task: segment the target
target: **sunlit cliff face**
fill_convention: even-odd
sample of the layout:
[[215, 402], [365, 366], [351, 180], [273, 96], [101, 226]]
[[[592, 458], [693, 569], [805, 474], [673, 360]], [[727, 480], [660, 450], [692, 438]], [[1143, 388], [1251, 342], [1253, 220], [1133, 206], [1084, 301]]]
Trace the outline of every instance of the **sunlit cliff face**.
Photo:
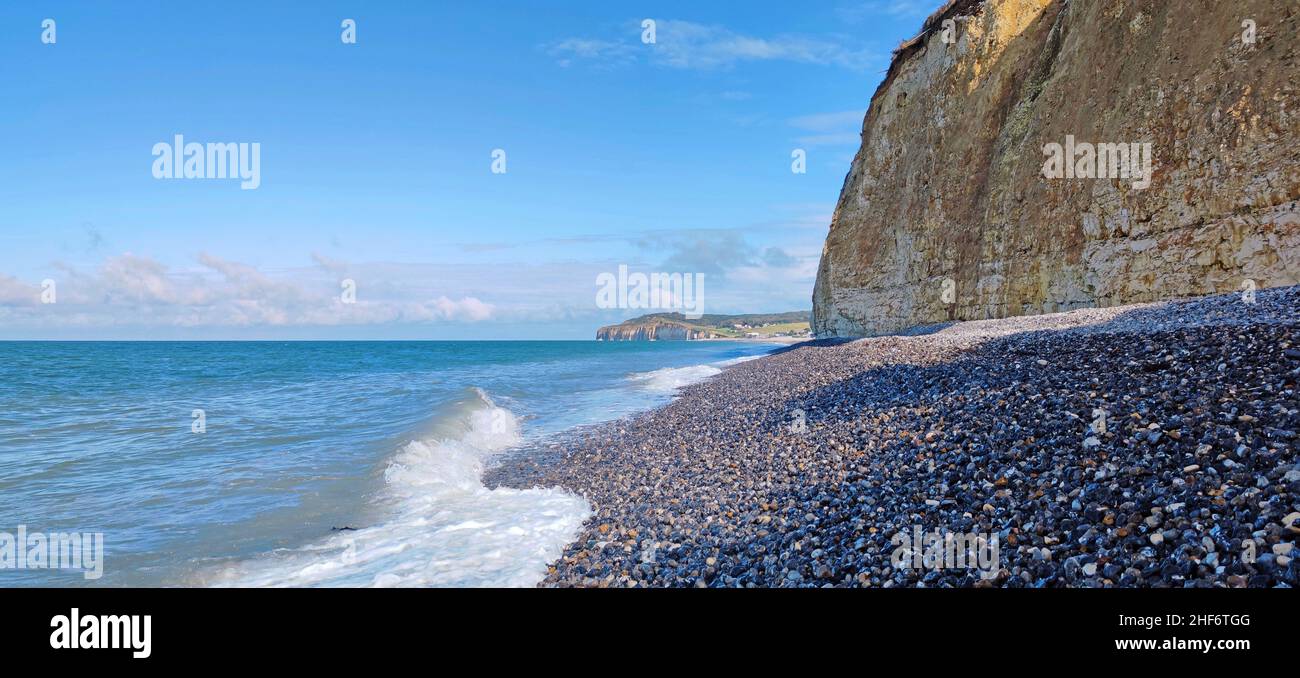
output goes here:
[[[1300, 279], [1300, 159], [1295, 151], [1300, 123], [1294, 112], [1295, 72], [1296, 24], [1281, 14], [1281, 4], [1264, 0], [1187, 9], [1160, 2], [1061, 2], [1053, 0], [990, 0], [954, 3], [928, 21], [923, 35], [901, 47], [866, 116], [861, 147], [848, 173], [823, 252], [814, 294], [814, 330], [822, 336], [875, 334], [935, 322], [1048, 312], [1236, 290], [1294, 284]], [[1087, 151], [1124, 147], [1150, 151], [1149, 171], [1122, 178], [1108, 174]], [[1044, 176], [1045, 149], [1085, 149], [1067, 172]], [[1246, 40], [1247, 18], [1263, 38]]]

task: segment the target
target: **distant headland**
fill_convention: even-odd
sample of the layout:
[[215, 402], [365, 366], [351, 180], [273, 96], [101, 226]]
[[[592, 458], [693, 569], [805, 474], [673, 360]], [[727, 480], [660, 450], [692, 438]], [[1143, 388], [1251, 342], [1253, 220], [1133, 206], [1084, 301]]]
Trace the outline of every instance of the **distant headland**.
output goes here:
[[654, 313], [627, 320], [619, 324], [600, 327], [595, 338], [602, 341], [630, 341], [732, 339], [767, 339], [784, 340], [810, 338], [810, 311], [793, 311], [783, 313], [726, 315], [720, 314], [707, 314], [695, 319], [688, 319], [681, 313]]

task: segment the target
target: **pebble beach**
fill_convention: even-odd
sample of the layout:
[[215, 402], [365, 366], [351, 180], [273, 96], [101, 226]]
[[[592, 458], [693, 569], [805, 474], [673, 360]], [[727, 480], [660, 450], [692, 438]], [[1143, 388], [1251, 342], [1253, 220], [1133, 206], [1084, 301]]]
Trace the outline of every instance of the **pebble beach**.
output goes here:
[[[1294, 545], [1300, 538], [1300, 471], [1296, 451], [1300, 417], [1300, 286], [1187, 300], [958, 323], [873, 338], [802, 343], [729, 368], [709, 380], [686, 387], [672, 403], [637, 416], [578, 430], [549, 446], [500, 457], [484, 476], [488, 486], [560, 487], [587, 498], [594, 514], [549, 570], [541, 586], [644, 587], [1292, 587], [1300, 585]], [[909, 557], [912, 534], [980, 534], [997, 541], [996, 561], [989, 567], [944, 567]]]

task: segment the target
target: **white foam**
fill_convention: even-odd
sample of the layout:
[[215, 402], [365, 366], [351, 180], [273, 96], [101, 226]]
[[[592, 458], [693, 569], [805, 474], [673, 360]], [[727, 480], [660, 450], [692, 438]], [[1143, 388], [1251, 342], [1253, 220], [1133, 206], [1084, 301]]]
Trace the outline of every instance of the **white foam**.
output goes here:
[[641, 387], [654, 393], [671, 394], [686, 386], [703, 381], [722, 372], [724, 368], [763, 357], [761, 355], [745, 356], [724, 360], [709, 364], [701, 364], [678, 368], [664, 368], [652, 371], [628, 375], [629, 381], [638, 382]]
[[765, 357], [764, 353], [757, 355], [743, 356], [721, 361], [713, 364], [723, 367], [727, 367]]
[[669, 394], [691, 384], [697, 383], [720, 373], [721, 369], [712, 365], [696, 365], [678, 368], [664, 368], [648, 372], [629, 375], [628, 379], [639, 383], [642, 387], [651, 392]]
[[457, 435], [409, 442], [394, 458], [385, 472], [387, 498], [394, 509], [394, 516], [374, 526], [340, 533], [301, 549], [281, 550], [254, 560], [229, 567], [206, 583], [245, 586], [532, 586], [545, 576], [547, 564], [557, 559], [591, 513], [585, 500], [558, 489], [487, 489], [481, 482], [484, 460], [521, 442], [518, 419], [479, 392], [479, 402], [470, 402], [450, 426]]

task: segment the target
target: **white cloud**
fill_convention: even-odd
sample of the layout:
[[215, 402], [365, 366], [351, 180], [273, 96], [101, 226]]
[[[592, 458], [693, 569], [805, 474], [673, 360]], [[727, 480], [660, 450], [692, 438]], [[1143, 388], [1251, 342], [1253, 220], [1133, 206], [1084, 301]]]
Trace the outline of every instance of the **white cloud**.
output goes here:
[[796, 141], [806, 147], [846, 145], [858, 146], [861, 141], [861, 129], [866, 111], [858, 110], [811, 114], [790, 119], [789, 124], [794, 128], [810, 133], [799, 136]]
[[[138, 253], [112, 256], [89, 268], [55, 264], [47, 275], [58, 284], [58, 304], [40, 304], [40, 282], [0, 274], [0, 336], [16, 338], [302, 338], [355, 337], [378, 338], [449, 336], [472, 337], [587, 336], [601, 325], [617, 322], [637, 313], [623, 309], [603, 309], [596, 306], [597, 276], [627, 264], [633, 270], [706, 273], [707, 312], [753, 312], [806, 308], [827, 223], [829, 204], [774, 204], [772, 220], [741, 228], [671, 229], [520, 242], [515, 249], [533, 261], [474, 263], [349, 262], [314, 252], [296, 267], [269, 268], [227, 259], [211, 252], [171, 265]], [[557, 243], [570, 246], [563, 260], [537, 261], [532, 253]], [[572, 258], [585, 242], [601, 243], [600, 257]], [[342, 303], [342, 282], [348, 278], [356, 282], [356, 303]]]
[[848, 126], [861, 126], [865, 115], [865, 111], [859, 110], [812, 114], [797, 117], [791, 120], [790, 124], [795, 127], [806, 130], [822, 132], [834, 130]]
[[866, 69], [881, 61], [881, 56], [869, 50], [847, 46], [837, 37], [790, 34], [764, 37], [741, 34], [724, 27], [679, 20], [663, 19], [657, 21], [655, 44], [640, 44], [640, 29], [631, 32], [622, 40], [571, 38], [547, 45], [547, 52], [558, 58], [561, 65], [567, 66], [578, 60], [593, 61], [608, 65], [629, 62], [641, 56], [654, 63], [675, 68], [705, 70], [730, 68], [741, 62], [776, 61], [838, 66], [859, 70]]
[[858, 23], [873, 19], [877, 19], [883, 16], [895, 19], [924, 19], [944, 4], [942, 0], [873, 0], [840, 7], [838, 12], [843, 19], [851, 23]]
[[40, 291], [38, 287], [26, 284], [11, 276], [0, 274], [0, 306], [30, 306], [38, 303]]
[[56, 304], [39, 304], [40, 287], [0, 274], [0, 319], [14, 326], [103, 328], [124, 325], [191, 328], [214, 327], [310, 327], [399, 323], [480, 322], [493, 319], [497, 308], [475, 296], [427, 295], [427, 284], [386, 284], [382, 278], [366, 278], [361, 273], [356, 303], [342, 303], [340, 271], [351, 270], [351, 265], [314, 254], [315, 266], [272, 274], [249, 265], [204, 253], [198, 256], [199, 269], [175, 272], [156, 260], [128, 253], [107, 258], [95, 271], [85, 272], [62, 265], [55, 279], [58, 295]]
[[453, 320], [481, 321], [489, 319], [494, 312], [494, 308], [491, 304], [487, 304], [474, 297], [466, 297], [458, 301], [451, 300], [444, 296], [439, 298], [433, 302], [433, 306], [437, 309], [444, 319]]
[[635, 46], [631, 43], [594, 39], [570, 38], [546, 46], [546, 51], [557, 59], [558, 64], [566, 68], [576, 60], [595, 61], [607, 66], [623, 64], [634, 59]]
[[314, 252], [310, 255], [315, 263], [325, 270], [333, 274], [340, 276], [346, 275], [348, 268], [347, 263], [339, 260], [333, 259], [318, 253]]
[[180, 295], [167, 276], [167, 269], [159, 263], [150, 259], [127, 253], [106, 260], [99, 274], [102, 284], [101, 288], [111, 302], [146, 303], [176, 303], [180, 301]]

